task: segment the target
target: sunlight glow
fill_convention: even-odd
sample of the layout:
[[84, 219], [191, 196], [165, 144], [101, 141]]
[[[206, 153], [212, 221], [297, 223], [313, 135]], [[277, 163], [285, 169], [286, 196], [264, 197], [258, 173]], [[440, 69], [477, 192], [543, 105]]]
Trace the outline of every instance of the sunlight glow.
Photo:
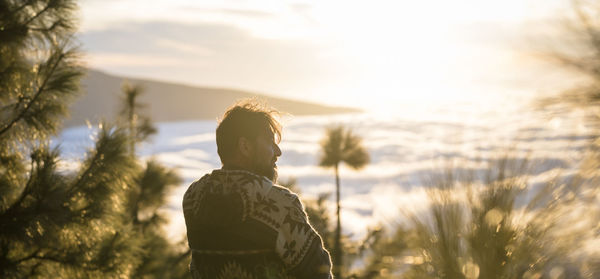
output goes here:
[[[505, 89], [500, 83], [519, 77], [515, 72], [521, 59], [509, 43], [524, 24], [549, 18], [566, 1], [562, 0], [545, 1], [539, 0], [482, 1], [470, 0], [442, 1], [437, 0], [417, 1], [318, 1], [314, 0], [292, 1], [202, 1], [180, 0], [167, 2], [155, 0], [102, 1], [88, 0], [82, 4], [82, 33], [111, 28], [127, 30], [129, 23], [158, 22], [174, 22], [182, 24], [221, 24], [234, 27], [265, 43], [284, 43], [309, 46], [314, 53], [301, 61], [294, 61], [294, 52], [287, 55], [274, 55], [266, 49], [261, 53], [259, 48], [254, 55], [264, 56], [271, 66], [262, 65], [247, 54], [233, 53], [250, 59], [256, 66], [238, 59], [199, 80], [192, 75], [162, 69], [137, 71], [158, 78], [200, 85], [206, 84], [252, 90], [298, 99], [307, 98], [315, 102], [361, 107], [376, 111], [392, 111], [402, 104], [411, 103], [444, 104], [457, 102], [492, 103], [497, 94], [519, 96], [523, 93]], [[208, 66], [199, 64], [199, 60], [209, 64], [222, 63], [219, 53], [223, 48], [212, 49], [176, 38], [158, 37], [154, 44], [165, 51], [155, 59], [146, 59], [144, 54], [90, 53], [90, 66], [137, 76], [135, 67], [168, 65], [172, 67], [203, 70]], [[260, 69], [249, 75], [244, 69], [250, 66]], [[323, 73], [310, 75], [311, 69], [320, 69]], [[178, 53], [190, 59], [181, 59], [172, 53]]]

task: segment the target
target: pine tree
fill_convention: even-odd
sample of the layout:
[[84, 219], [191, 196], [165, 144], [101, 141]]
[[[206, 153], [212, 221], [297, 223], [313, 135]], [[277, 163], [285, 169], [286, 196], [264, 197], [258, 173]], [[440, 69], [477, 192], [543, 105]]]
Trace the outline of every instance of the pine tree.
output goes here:
[[[577, 193], [581, 181], [573, 179], [550, 181], [541, 184], [538, 189], [529, 189], [528, 175], [529, 163], [525, 160], [515, 163], [506, 157], [489, 165], [483, 172], [470, 171], [466, 172], [449, 168], [444, 175], [434, 178], [428, 190], [430, 205], [425, 212], [411, 214], [407, 223], [399, 224], [390, 244], [404, 244], [395, 248], [391, 246], [384, 247], [383, 254], [375, 252], [373, 258], [367, 261], [368, 265], [388, 269], [387, 276], [375, 273], [364, 278], [395, 278], [393, 274], [402, 274], [402, 278], [558, 278], [596, 278], [597, 272], [593, 270], [595, 260], [583, 253], [591, 231], [595, 225], [588, 216], [575, 216], [571, 213], [582, 205]], [[381, 265], [386, 262], [391, 264]]]
[[[566, 11], [571, 16], [566, 19], [560, 33], [560, 37], [550, 41], [546, 40], [541, 42], [545, 45], [544, 57], [582, 79], [569, 89], [562, 92], [556, 96], [542, 99], [540, 107], [554, 112], [556, 116], [575, 110], [582, 110], [586, 112], [584, 120], [587, 127], [591, 129], [592, 140], [589, 149], [580, 160], [577, 189], [572, 191], [577, 198], [578, 207], [586, 207], [585, 218], [580, 218], [594, 224], [600, 224], [600, 208], [597, 197], [600, 196], [600, 189], [597, 185], [600, 174], [600, 116], [600, 2], [593, 0], [571, 0], [571, 9]], [[600, 258], [596, 253], [595, 258], [587, 257], [581, 257], [578, 262], [584, 262], [590, 275], [589, 278], [596, 278], [600, 276]], [[593, 241], [600, 239], [600, 231], [597, 225], [592, 236]], [[539, 40], [536, 45], [540, 46]]]
[[[121, 141], [125, 139], [123, 132], [103, 130], [95, 150], [84, 163], [78, 175], [70, 177], [57, 171], [58, 151], [49, 149], [48, 138], [56, 132], [70, 99], [75, 95], [81, 70], [77, 65], [77, 51], [71, 46], [70, 37], [74, 28], [72, 13], [76, 7], [74, 1], [0, 1], [0, 163], [0, 268], [0, 278], [33, 277], [50, 272], [64, 277], [69, 274], [92, 273], [119, 269], [120, 265], [106, 260], [105, 256], [112, 252], [100, 249], [106, 245], [117, 245], [121, 237], [114, 232], [103, 231], [103, 215], [110, 213], [106, 203], [93, 202], [91, 198], [109, 201], [111, 190], [121, 187], [121, 176], [131, 168], [131, 160], [120, 158]], [[115, 171], [118, 176], [89, 176], [90, 172]], [[112, 163], [120, 168], [113, 170], [105, 163]], [[95, 228], [103, 233], [89, 234]]]
[[[129, 223], [141, 242], [140, 248], [143, 252], [140, 259], [140, 264], [134, 272], [133, 277], [140, 278], [185, 278], [190, 276], [186, 266], [189, 261], [190, 252], [189, 248], [182, 249], [183, 244], [176, 245], [169, 242], [166, 238], [162, 229], [166, 222], [166, 218], [159, 212], [160, 207], [164, 206], [166, 202], [165, 198], [172, 187], [181, 183], [181, 179], [174, 171], [163, 166], [151, 158], [146, 162], [144, 167], [139, 168], [131, 185], [127, 192], [128, 196], [126, 209], [128, 213], [124, 220]], [[137, 158], [135, 151], [135, 146], [147, 140], [158, 131], [152, 123], [151, 118], [142, 112], [146, 105], [139, 102], [144, 90], [139, 86], [133, 86], [126, 83], [123, 85], [122, 108], [119, 117], [120, 126], [127, 130], [128, 137], [129, 155], [133, 158]]]
[[78, 52], [70, 40], [75, 28], [73, 14], [77, 6], [72, 0], [28, 1], [3, 1], [0, 6], [0, 278], [90, 278], [129, 277], [140, 262], [142, 244], [127, 222], [123, 222], [129, 186], [134, 181], [137, 168], [135, 160], [128, 151], [129, 135], [125, 129], [104, 125], [100, 127], [95, 144], [77, 170], [69, 171], [60, 168], [59, 149], [50, 149], [49, 138], [57, 133], [62, 120], [66, 115], [68, 106], [78, 91], [78, 83], [83, 71], [79, 65]]

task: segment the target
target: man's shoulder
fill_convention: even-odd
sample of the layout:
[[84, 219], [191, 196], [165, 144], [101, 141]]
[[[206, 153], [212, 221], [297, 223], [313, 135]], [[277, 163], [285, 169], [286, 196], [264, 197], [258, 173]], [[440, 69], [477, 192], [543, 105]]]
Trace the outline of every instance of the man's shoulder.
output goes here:
[[255, 199], [262, 196], [284, 197], [290, 195], [289, 191], [280, 186], [276, 186], [272, 181], [262, 176], [257, 175], [248, 171], [240, 170], [232, 170], [216, 169], [211, 172], [206, 174], [201, 178], [191, 183], [184, 195], [183, 200], [184, 206], [201, 201], [208, 194], [226, 195], [231, 194], [240, 194], [248, 201]]
[[272, 183], [271, 186], [269, 193], [269, 196], [275, 199], [279, 200], [284, 203], [292, 204], [296, 204], [299, 203], [299, 196], [288, 188]]
[[276, 184], [264, 177], [246, 171], [232, 170], [215, 170], [210, 173], [195, 181], [191, 184], [184, 195], [182, 204], [184, 209], [193, 207], [202, 202], [207, 195], [223, 195], [234, 194], [240, 197], [246, 209], [247, 214], [251, 215], [265, 205], [273, 206], [275, 212], [271, 212], [267, 209], [264, 213], [284, 213], [279, 208], [283, 209], [293, 207], [303, 210], [303, 207], [297, 194], [285, 187]]
[[256, 187], [260, 188], [269, 187], [269, 180], [261, 176], [259, 176], [250, 172], [241, 170], [230, 170], [216, 169], [211, 172], [206, 174], [201, 178], [191, 183], [187, 191], [189, 192], [193, 192], [197, 190], [213, 191], [217, 191], [221, 193], [225, 193], [236, 190], [241, 187]]
[[273, 183], [272, 182], [272, 187], [271, 191], [278, 195], [282, 195], [288, 197], [297, 197], [297, 194], [293, 192], [289, 189], [283, 186]]
[[185, 192], [183, 197], [182, 204], [184, 211], [189, 208], [195, 206], [197, 201], [201, 198], [202, 194], [204, 188], [208, 185], [207, 180], [210, 179], [210, 174], [206, 174], [201, 178], [192, 182]]

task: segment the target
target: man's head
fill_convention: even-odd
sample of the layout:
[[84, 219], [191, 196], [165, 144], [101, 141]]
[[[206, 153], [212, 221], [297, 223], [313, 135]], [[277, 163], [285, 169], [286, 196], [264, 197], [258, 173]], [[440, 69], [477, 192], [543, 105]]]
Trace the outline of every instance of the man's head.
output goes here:
[[281, 125], [276, 119], [277, 111], [260, 104], [255, 101], [244, 101], [237, 103], [226, 111], [217, 128], [216, 133], [217, 149], [222, 163], [225, 168], [237, 168], [247, 170], [259, 175], [265, 176], [275, 182], [277, 178], [277, 168], [275, 163], [277, 159], [281, 154], [281, 151], [277, 145], [281, 138]]

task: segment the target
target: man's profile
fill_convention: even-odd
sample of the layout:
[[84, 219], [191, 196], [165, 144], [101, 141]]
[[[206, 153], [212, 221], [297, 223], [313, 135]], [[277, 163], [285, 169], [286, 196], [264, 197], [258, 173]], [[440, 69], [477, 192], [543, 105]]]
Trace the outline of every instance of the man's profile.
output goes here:
[[183, 208], [189, 244], [192, 251], [192, 261], [189, 267], [194, 278], [331, 278], [331, 261], [328, 253], [324, 248], [320, 237], [308, 222], [307, 216], [297, 195], [283, 187], [276, 185], [277, 173], [276, 159], [281, 155], [278, 143], [281, 138], [281, 126], [275, 117], [276, 111], [261, 105], [254, 101], [245, 101], [236, 104], [226, 111], [216, 130], [217, 149], [223, 168], [212, 171], [190, 185], [183, 198]]

